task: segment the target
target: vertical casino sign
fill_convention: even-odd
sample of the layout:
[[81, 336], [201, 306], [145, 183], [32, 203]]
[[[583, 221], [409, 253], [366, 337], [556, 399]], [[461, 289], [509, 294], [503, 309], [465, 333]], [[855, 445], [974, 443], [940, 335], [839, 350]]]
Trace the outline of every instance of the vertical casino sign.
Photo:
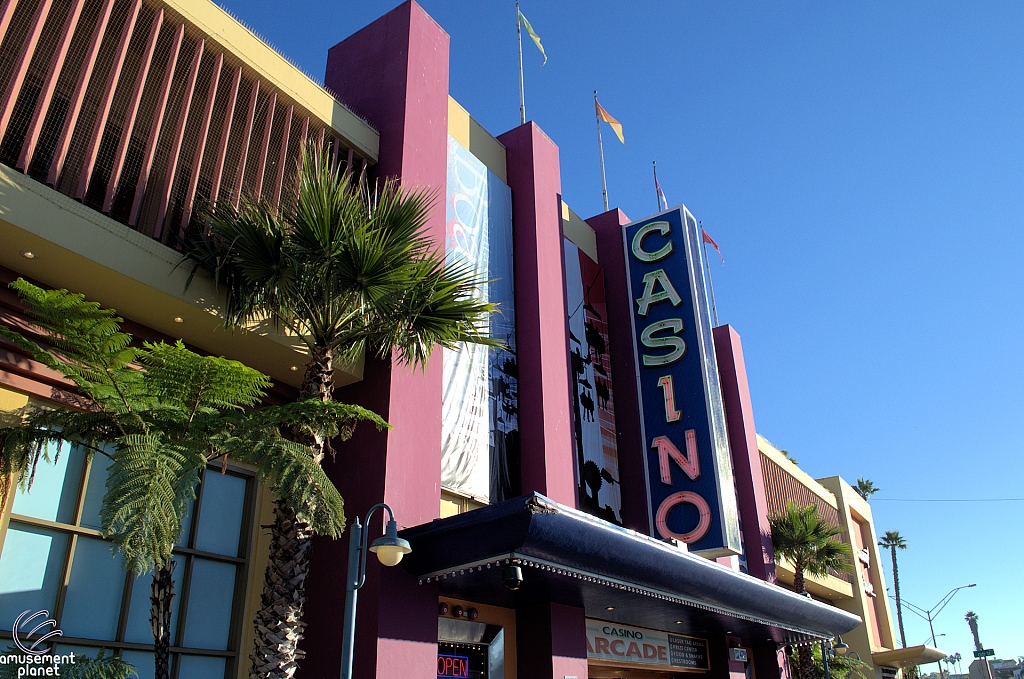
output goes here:
[[689, 550], [711, 558], [742, 553], [736, 497], [702, 261], [700, 229], [694, 216], [683, 206], [624, 226], [624, 247], [630, 291], [636, 377], [640, 404], [651, 534], [687, 543]]

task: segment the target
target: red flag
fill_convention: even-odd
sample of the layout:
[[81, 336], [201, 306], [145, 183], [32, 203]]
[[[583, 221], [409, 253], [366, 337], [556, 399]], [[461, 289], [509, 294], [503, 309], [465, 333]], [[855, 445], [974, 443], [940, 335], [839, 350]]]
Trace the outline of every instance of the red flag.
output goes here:
[[702, 227], [701, 229], [703, 242], [711, 245], [716, 251], [719, 255], [722, 262], [724, 265], [724, 258], [717, 244]]

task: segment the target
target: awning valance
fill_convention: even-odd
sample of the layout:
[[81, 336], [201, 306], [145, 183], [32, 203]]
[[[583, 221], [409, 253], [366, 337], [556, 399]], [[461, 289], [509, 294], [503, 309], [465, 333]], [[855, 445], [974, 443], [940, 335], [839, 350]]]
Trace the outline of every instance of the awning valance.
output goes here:
[[[583, 607], [588, 617], [687, 634], [718, 631], [748, 638], [753, 642], [795, 643], [847, 633], [860, 623], [859, 617], [722, 566], [665, 543], [572, 509], [536, 493], [401, 531], [414, 547], [402, 564], [423, 583], [439, 582], [441, 594], [495, 605], [512, 606], [545, 601]], [[523, 586], [513, 592], [502, 584], [501, 573], [506, 564], [523, 568]]]

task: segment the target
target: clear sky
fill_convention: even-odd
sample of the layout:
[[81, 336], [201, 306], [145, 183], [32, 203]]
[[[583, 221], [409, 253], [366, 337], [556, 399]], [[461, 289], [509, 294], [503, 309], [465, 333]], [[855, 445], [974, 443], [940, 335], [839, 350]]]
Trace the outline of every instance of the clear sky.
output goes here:
[[[934, 624], [941, 648], [971, 658], [972, 644], [964, 613], [978, 612], [982, 641], [1000, 657], [1024, 655], [1024, 502], [900, 502], [892, 500], [1022, 498], [1024, 395], [1024, 4], [1017, 2], [706, 3], [525, 0], [522, 8], [547, 48], [547, 66], [531, 43], [523, 42], [528, 113], [561, 148], [563, 197], [583, 218], [602, 211], [592, 91], [625, 128], [625, 147], [604, 127], [610, 200], [634, 219], [655, 211], [651, 160], [671, 204], [685, 203], [722, 247], [727, 264], [713, 266], [720, 320], [734, 325], [743, 338], [758, 430], [815, 476], [868, 477], [883, 489], [872, 502], [877, 530], [900, 530], [910, 547], [899, 555], [902, 594], [913, 603], [930, 608], [951, 588], [976, 581], [977, 588], [961, 591]], [[451, 94], [496, 136], [519, 124], [514, 7], [512, 1], [424, 0], [423, 6], [451, 36]], [[393, 0], [278, 2], [267, 0], [222, 0], [234, 13], [311, 74], [322, 77], [329, 47], [398, 4]], [[926, 641], [928, 624], [906, 612], [907, 644]]]

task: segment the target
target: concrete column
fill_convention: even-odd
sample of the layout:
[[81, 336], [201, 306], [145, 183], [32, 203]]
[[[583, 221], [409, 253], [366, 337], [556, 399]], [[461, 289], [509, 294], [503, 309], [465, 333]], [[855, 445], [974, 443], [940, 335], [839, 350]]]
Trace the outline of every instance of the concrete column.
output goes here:
[[534, 679], [564, 679], [569, 676], [584, 679], [588, 676], [585, 609], [556, 604], [542, 603], [516, 610], [517, 675]]
[[622, 227], [631, 220], [617, 208], [586, 220], [596, 233], [599, 263], [604, 270], [608, 320], [609, 346], [614, 394], [618, 452], [622, 502], [622, 515], [625, 526], [645, 534], [650, 534], [650, 521], [645, 472], [646, 448], [642, 440], [640, 424], [640, 409], [638, 400], [631, 319], [631, 307], [624, 252]]
[[748, 572], [755, 577], [772, 583], [776, 582], [774, 556], [760, 456], [757, 446], [755, 425], [740, 337], [732, 327], [724, 325], [713, 330], [718, 367], [726, 416], [727, 429], [733, 461], [735, 480]]
[[536, 491], [569, 506], [577, 506], [577, 490], [575, 476], [571, 375], [568, 346], [568, 321], [561, 222], [560, 174], [558, 148], [532, 121], [497, 137], [506, 148], [507, 181], [512, 191], [517, 353], [519, 372], [519, 418], [521, 438], [522, 493]]
[[[434, 191], [438, 197], [426, 228], [438, 247], [444, 247], [448, 90], [449, 36], [415, 2], [406, 2], [329, 50], [325, 86], [381, 132], [378, 176], [399, 178], [404, 187]], [[364, 514], [373, 503], [388, 502], [401, 528], [428, 522], [439, 515], [442, 376], [442, 354], [436, 350], [423, 372], [367, 356], [363, 381], [336, 391], [337, 400], [364, 405], [388, 420], [394, 429], [385, 433], [363, 425], [350, 441], [338, 444], [337, 464], [328, 460], [324, 467], [342, 492], [350, 518]], [[437, 587], [421, 586], [401, 568], [383, 568], [370, 556], [366, 583], [359, 594], [354, 675], [384, 679], [431, 679], [436, 675]], [[307, 590], [307, 635], [302, 647], [308, 652], [298, 675], [307, 679], [338, 676], [340, 668], [340, 616], [343, 609], [342, 569], [347, 562], [347, 539], [315, 541]], [[383, 524], [379, 515], [370, 526], [371, 537], [382, 532]]]

